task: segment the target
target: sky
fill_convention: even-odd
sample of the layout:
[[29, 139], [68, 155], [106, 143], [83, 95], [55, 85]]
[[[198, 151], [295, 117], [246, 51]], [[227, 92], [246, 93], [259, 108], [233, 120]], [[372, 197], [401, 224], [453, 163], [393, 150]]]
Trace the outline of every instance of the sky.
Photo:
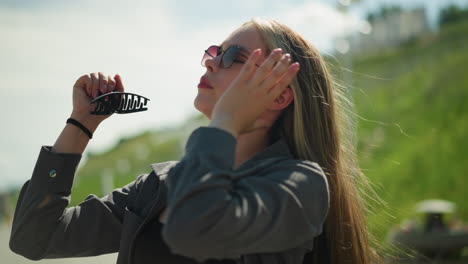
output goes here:
[[0, 191], [18, 187], [31, 177], [41, 146], [54, 144], [71, 112], [71, 93], [73, 84], [81, 75], [93, 72], [103, 72], [110, 75], [118, 73], [122, 76], [126, 91], [143, 95], [150, 99], [148, 111], [124, 115], [115, 115], [103, 122], [88, 145], [87, 151], [98, 152], [111, 147], [122, 137], [135, 135], [147, 130], [177, 125], [197, 113], [193, 106], [193, 100], [197, 92], [197, 85], [205, 70], [199, 63], [204, 50], [208, 46], [221, 43], [233, 30], [252, 17], [275, 18], [300, 32], [324, 53], [333, 52], [333, 41], [337, 36], [354, 31], [358, 31], [367, 23], [363, 19], [368, 11], [376, 9], [382, 4], [399, 4], [409, 8], [423, 5], [427, 7], [430, 23], [435, 24], [438, 9], [449, 3], [467, 5], [468, 0], [412, 0], [364, 0], [350, 7], [347, 15], [334, 9], [338, 1], [332, 0], [315, 1], [295, 0], [243, 0], [229, 1], [199, 0], [195, 1], [147, 0], [132, 1], [116, 0], [83, 0], [79, 1], [63, 0], [0, 0], [0, 99], [2, 103], [0, 149]]

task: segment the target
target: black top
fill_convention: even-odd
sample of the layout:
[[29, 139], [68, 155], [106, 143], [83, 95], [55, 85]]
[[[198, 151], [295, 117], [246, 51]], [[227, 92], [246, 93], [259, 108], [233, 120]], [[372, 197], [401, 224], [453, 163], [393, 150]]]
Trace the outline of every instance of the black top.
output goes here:
[[[147, 239], [144, 237], [156, 233], [161, 235], [163, 224], [159, 221], [152, 221], [152, 224], [147, 226], [148, 230], [142, 231], [138, 240], [142, 242], [137, 245], [134, 249], [134, 254], [137, 254], [136, 259], [140, 259], [139, 254], [145, 255], [146, 259], [149, 251], [153, 255], [155, 263], [162, 264], [201, 264], [198, 262], [190, 258], [172, 253], [167, 245], [163, 239]], [[213, 259], [209, 259], [200, 263], [206, 264], [235, 264], [236, 261], [229, 259], [219, 260]], [[149, 244], [148, 241], [152, 241]]]

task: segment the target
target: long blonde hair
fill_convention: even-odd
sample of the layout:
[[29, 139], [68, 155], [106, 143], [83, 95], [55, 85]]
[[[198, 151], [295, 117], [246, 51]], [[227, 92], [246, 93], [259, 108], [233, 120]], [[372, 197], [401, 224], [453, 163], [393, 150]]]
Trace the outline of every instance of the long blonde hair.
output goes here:
[[330, 209], [319, 244], [315, 249], [314, 255], [315, 263], [324, 263], [328, 260], [332, 264], [350, 263], [355, 264], [370, 264], [372, 255], [369, 243], [369, 239], [365, 217], [364, 203], [359, 194], [357, 182], [362, 175], [356, 161], [354, 148], [349, 130], [349, 120], [344, 111], [350, 107], [350, 102], [345, 95], [334, 83], [324, 60], [317, 50], [310, 43], [297, 33], [288, 27], [274, 20], [254, 19], [243, 25], [254, 25], [260, 34], [267, 48], [265, 54], [276, 48], [282, 48], [283, 52], [291, 53], [292, 61], [300, 62], [300, 71], [290, 86], [294, 94], [294, 101], [284, 111], [273, 127], [271, 133], [286, 140], [291, 151], [296, 158], [316, 161], [323, 169], [328, 180], [330, 193]]

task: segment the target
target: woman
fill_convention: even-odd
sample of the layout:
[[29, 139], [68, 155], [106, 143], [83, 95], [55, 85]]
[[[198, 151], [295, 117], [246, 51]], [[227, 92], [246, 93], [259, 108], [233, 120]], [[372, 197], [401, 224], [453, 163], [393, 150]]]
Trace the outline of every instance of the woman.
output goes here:
[[82, 76], [74, 85], [72, 121], [66, 125], [53, 147], [43, 147], [31, 179], [22, 188], [16, 210], [10, 244], [12, 250], [30, 259], [87, 256], [119, 252], [117, 263], [371, 263], [363, 212], [358, 194], [350, 176], [355, 170], [347, 154], [351, 154], [340, 138], [339, 117], [336, 100], [338, 95], [324, 62], [317, 50], [297, 33], [277, 22], [256, 19], [246, 23], [234, 32], [219, 46], [211, 46], [205, 52], [202, 62], [207, 71], [201, 78], [194, 106], [212, 121], [209, 126], [196, 129], [187, 142], [185, 155], [181, 161], [152, 164], [152, 173], [138, 176], [135, 181], [101, 198], [91, 195], [77, 207], [66, 208], [76, 167], [92, 133], [106, 117], [90, 115], [90, 100], [100, 92], [124, 91], [121, 78], [96, 73]]

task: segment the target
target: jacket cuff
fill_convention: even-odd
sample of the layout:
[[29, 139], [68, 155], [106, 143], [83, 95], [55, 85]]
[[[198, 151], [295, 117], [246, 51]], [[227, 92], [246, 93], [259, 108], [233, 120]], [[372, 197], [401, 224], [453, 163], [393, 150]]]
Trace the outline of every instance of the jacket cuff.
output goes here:
[[186, 155], [191, 156], [201, 154], [207, 154], [212, 157], [215, 157], [218, 167], [232, 169], [234, 164], [236, 145], [237, 142], [235, 137], [227, 131], [213, 127], [198, 127], [190, 136], [186, 145]]
[[74, 179], [74, 175], [81, 158], [82, 154], [62, 153], [58, 153], [52, 152], [50, 146], [42, 146], [39, 156], [34, 169], [29, 188], [34, 190], [37, 192], [58, 193], [68, 195], [70, 194]]

